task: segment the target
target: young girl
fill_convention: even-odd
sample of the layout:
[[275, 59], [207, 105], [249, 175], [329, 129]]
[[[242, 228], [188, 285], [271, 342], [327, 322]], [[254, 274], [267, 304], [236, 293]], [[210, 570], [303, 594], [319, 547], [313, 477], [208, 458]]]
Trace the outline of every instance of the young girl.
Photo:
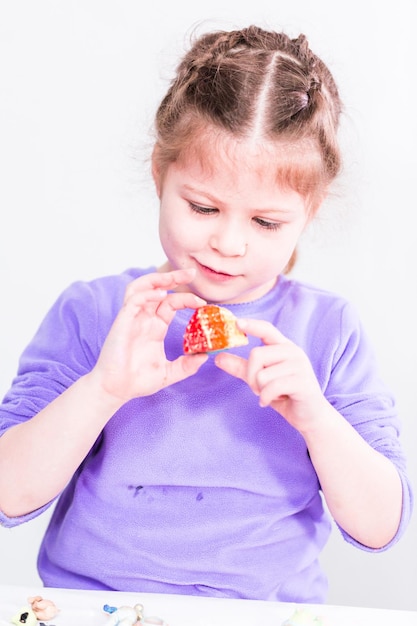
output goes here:
[[[174, 593], [318, 603], [325, 601], [327, 583], [318, 559], [332, 528], [321, 495], [346, 541], [367, 551], [384, 550], [398, 541], [409, 521], [412, 498], [398, 436], [399, 424], [393, 400], [378, 376], [372, 350], [352, 307], [341, 297], [288, 278], [299, 237], [316, 214], [341, 166], [336, 136], [341, 108], [337, 87], [326, 65], [311, 51], [303, 34], [296, 39], [252, 26], [247, 29], [206, 34], [197, 39], [178, 67], [177, 74], [157, 112], [153, 175], [160, 202], [160, 238], [167, 260], [161, 268], [129, 269], [123, 274], [71, 285], [58, 299], [20, 359], [19, 372], [0, 409], [0, 520], [4, 526], [15, 526], [40, 514], [54, 502], [56, 506], [39, 552], [38, 569], [45, 586]], [[183, 355], [183, 333], [194, 308], [208, 302], [221, 304], [232, 310], [249, 339], [249, 345], [214, 355]]]

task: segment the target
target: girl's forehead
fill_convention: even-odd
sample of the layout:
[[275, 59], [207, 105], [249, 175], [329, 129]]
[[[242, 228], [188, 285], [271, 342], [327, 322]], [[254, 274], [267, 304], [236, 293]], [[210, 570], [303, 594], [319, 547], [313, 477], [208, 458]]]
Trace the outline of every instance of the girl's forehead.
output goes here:
[[[267, 142], [253, 141], [249, 139], [236, 138], [225, 133], [212, 134], [199, 138], [190, 143], [179, 159], [179, 163], [184, 167], [190, 167], [197, 168], [207, 175], [211, 175], [219, 171], [227, 172], [231, 175], [235, 172], [240, 172], [246, 170], [257, 173], [261, 176], [274, 171], [274, 166], [279, 158], [282, 151], [281, 147]], [[286, 158], [283, 153], [280, 158]]]
[[233, 154], [213, 151], [212, 147], [204, 150], [197, 159], [188, 159], [181, 163], [174, 163], [170, 169], [169, 179], [173, 185], [172, 189], [181, 189], [192, 194], [195, 201], [218, 203], [233, 207], [267, 210], [273, 210], [283, 206], [291, 206], [295, 210], [303, 212], [307, 209], [305, 199], [294, 187], [277, 175], [275, 166], [271, 164], [271, 159], [268, 151], [255, 149], [247, 151], [241, 143]]
[[320, 152], [314, 140], [307, 138], [296, 140], [283, 139], [271, 140], [248, 137], [237, 137], [223, 131], [216, 131], [212, 131], [193, 138], [187, 145], [177, 162], [180, 168], [191, 169], [203, 177], [221, 176], [238, 177], [248, 175], [264, 182], [268, 181], [289, 187], [304, 195], [308, 195], [322, 186], [322, 165]]

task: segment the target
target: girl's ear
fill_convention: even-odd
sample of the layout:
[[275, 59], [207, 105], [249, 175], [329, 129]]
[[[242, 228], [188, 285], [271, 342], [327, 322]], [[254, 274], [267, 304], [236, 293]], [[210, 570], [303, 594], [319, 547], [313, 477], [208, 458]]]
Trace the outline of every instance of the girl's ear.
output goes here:
[[157, 195], [160, 199], [161, 191], [161, 176], [158, 157], [159, 148], [158, 144], [155, 144], [152, 154], [152, 174], [155, 185]]

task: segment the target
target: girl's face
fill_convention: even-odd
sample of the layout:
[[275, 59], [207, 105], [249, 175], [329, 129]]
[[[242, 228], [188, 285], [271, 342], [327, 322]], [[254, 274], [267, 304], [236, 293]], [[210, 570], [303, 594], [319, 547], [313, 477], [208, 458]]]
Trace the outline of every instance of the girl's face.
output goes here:
[[209, 153], [208, 167], [202, 165], [204, 159], [189, 160], [184, 164], [172, 163], [162, 179], [159, 175], [154, 161], [154, 176], [160, 201], [160, 240], [168, 260], [161, 270], [165, 271], [183, 268], [196, 268], [195, 279], [185, 288], [212, 303], [239, 303], [255, 300], [270, 290], [285, 267], [309, 218], [305, 199], [295, 191], [280, 186], [276, 180], [276, 170], [271, 161], [271, 153], [250, 143], [236, 143], [233, 150], [233, 158], [213, 156], [213, 150]]

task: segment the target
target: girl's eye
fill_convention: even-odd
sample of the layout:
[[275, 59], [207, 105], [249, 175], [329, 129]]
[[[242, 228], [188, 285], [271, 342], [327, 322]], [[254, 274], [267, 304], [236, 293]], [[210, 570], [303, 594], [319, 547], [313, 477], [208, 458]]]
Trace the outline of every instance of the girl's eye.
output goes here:
[[254, 221], [262, 228], [268, 230], [276, 231], [276, 230], [280, 229], [282, 223], [278, 222], [272, 222], [265, 220], [261, 218], [254, 218]]
[[189, 207], [190, 205], [191, 210], [199, 214], [208, 215], [209, 215], [213, 214], [217, 212], [217, 209], [208, 207], [203, 207], [195, 204], [191, 202], [189, 202]]

